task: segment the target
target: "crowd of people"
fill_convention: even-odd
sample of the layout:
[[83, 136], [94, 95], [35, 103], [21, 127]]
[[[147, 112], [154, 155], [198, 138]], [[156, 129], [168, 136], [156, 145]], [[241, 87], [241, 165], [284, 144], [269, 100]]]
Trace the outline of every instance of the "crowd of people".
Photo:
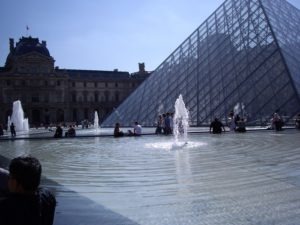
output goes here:
[[128, 130], [126, 136], [124, 133], [121, 129], [120, 127], [120, 123], [116, 123], [115, 125], [114, 132], [114, 137], [132, 136], [141, 136], [142, 134], [142, 127], [139, 123], [139, 122], [135, 121], [137, 122], [134, 123], [133, 130]]
[[169, 113], [166, 113], [159, 115], [156, 123], [156, 127], [155, 134], [163, 134], [168, 135], [173, 133], [173, 125], [174, 127], [173, 121], [173, 117], [174, 115], [175, 114], [167, 112]]
[[[37, 158], [30, 156], [21, 156], [15, 158], [10, 162], [8, 171], [0, 167], [0, 225], [17, 225], [21, 224], [40, 225], [53, 225], [56, 203], [56, 199], [52, 192], [45, 188], [40, 187], [40, 183], [42, 171], [42, 166]], [[173, 133], [173, 113], [166, 113], [158, 116], [156, 123], [156, 127], [155, 134], [163, 134], [167, 135]], [[230, 121], [227, 125], [231, 131], [240, 132], [246, 132], [246, 119], [238, 114], [230, 112], [228, 116]], [[121, 126], [119, 122], [115, 123], [113, 137], [134, 136], [142, 136], [142, 126], [136, 121], [133, 125], [133, 130], [127, 130], [127, 134], [121, 130]], [[219, 134], [226, 131], [225, 126], [219, 118], [214, 118], [209, 127], [209, 132], [215, 134]], [[277, 131], [281, 131], [284, 124], [282, 118], [277, 111], [272, 116], [269, 129], [273, 129]], [[64, 136], [67, 137], [76, 137], [76, 130], [74, 125], [70, 125]], [[63, 138], [63, 128], [59, 125], [57, 125], [54, 135], [55, 138]], [[13, 122], [9, 126], [12, 137], [16, 136], [16, 130]], [[295, 127], [300, 130], [300, 112], [295, 119]], [[3, 135], [3, 127], [0, 123], [0, 136]]]
[[[173, 118], [174, 114], [169, 112], [162, 114], [158, 115], [156, 122], [155, 134], [164, 134], [166, 135], [173, 134], [173, 130], [174, 124]], [[226, 124], [229, 128], [230, 131], [242, 132], [246, 132], [246, 118], [243, 117], [231, 111], [228, 116], [228, 124]], [[121, 129], [119, 121], [115, 125], [114, 131], [113, 133], [114, 137], [131, 136], [140, 136], [142, 133], [142, 127], [140, 123], [134, 122], [132, 130], [128, 130], [125, 134]], [[67, 128], [57, 124], [53, 137], [55, 138], [70, 137], [76, 137], [76, 130], [75, 125], [71, 124], [65, 132], [62, 130]], [[269, 126], [266, 129], [280, 131], [283, 129], [284, 121], [277, 111], [272, 115]], [[209, 131], [212, 133], [220, 133], [225, 130], [224, 125], [218, 117], [214, 118], [209, 127]], [[12, 138], [16, 136], [16, 128], [13, 122], [9, 126], [9, 130]], [[300, 130], [300, 112], [294, 119], [296, 128]], [[0, 123], [0, 136], [3, 136], [5, 128]], [[83, 124], [82, 128], [88, 128], [87, 124], [88, 124], [86, 119]], [[179, 131], [183, 131], [183, 127], [179, 124]], [[53, 130], [49, 129], [51, 131]]]

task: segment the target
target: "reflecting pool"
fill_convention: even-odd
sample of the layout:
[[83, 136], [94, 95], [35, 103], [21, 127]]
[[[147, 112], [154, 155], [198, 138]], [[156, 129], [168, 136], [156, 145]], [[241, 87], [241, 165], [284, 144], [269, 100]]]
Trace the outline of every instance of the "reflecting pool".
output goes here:
[[[128, 137], [118, 138], [106, 137], [42, 140], [27, 140], [5, 141], [0, 142], [0, 155], [6, 158], [10, 159], [23, 154], [31, 154], [39, 158], [43, 166], [44, 184], [55, 190], [58, 201], [55, 224], [71, 224], [62, 221], [67, 218], [74, 224], [100, 224], [90, 219], [98, 213], [92, 214], [88, 207], [96, 208], [101, 206], [117, 215], [121, 215], [125, 222], [118, 224], [164, 225], [215, 224], [298, 224], [300, 220], [300, 132], [293, 130], [286, 130], [282, 132], [266, 131], [253, 131], [245, 134], [227, 133], [220, 135], [214, 135], [207, 133], [189, 135], [187, 144], [174, 145], [174, 139], [170, 136], [158, 136], [150, 135], [139, 137]], [[87, 206], [78, 202], [78, 196], [93, 203]], [[66, 199], [70, 200], [68, 204], [73, 205], [66, 213], [64, 203]]]

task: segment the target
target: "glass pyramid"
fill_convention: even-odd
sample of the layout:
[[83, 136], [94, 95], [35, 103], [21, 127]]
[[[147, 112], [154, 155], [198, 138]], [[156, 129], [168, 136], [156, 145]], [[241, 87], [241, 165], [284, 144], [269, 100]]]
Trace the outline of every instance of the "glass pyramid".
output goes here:
[[131, 126], [134, 121], [138, 121], [144, 126], [153, 126], [158, 115], [167, 112], [174, 112], [174, 104], [180, 93], [189, 111], [190, 119], [190, 125], [197, 126], [208, 125], [214, 117], [219, 117], [226, 124], [229, 112], [238, 106], [242, 106], [244, 116], [247, 116], [247, 125], [259, 125], [270, 119], [273, 113], [277, 111], [287, 121], [292, 119], [300, 110], [300, 11], [285, 0], [227, 0], [182, 43], [116, 110], [104, 121], [103, 126], [112, 126], [118, 121], [124, 126]]

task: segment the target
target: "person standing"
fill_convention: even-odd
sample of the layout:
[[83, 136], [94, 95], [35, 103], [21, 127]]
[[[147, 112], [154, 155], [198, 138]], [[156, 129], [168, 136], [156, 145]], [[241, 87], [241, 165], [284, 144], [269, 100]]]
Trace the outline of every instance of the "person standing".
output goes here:
[[156, 127], [155, 134], [161, 134], [162, 133], [162, 129], [163, 119], [162, 115], [159, 115], [157, 121]]
[[0, 136], [3, 136], [4, 134], [4, 129], [1, 123], [0, 126]]
[[276, 131], [280, 131], [282, 130], [283, 122], [281, 118], [277, 112], [276, 111], [273, 115], [272, 121], [273, 123], [273, 127], [274, 127]]
[[22, 156], [13, 159], [10, 163], [9, 168], [8, 188], [9, 192], [6, 196], [0, 199], [0, 225], [52, 225], [54, 220], [54, 216], [56, 204], [55, 196], [47, 189], [39, 187], [42, 171], [42, 167], [38, 159], [31, 156]]
[[16, 136], [16, 132], [14, 123], [12, 122], [10, 126], [10, 128], [11, 136], [14, 137]]
[[300, 113], [299, 113], [296, 118], [295, 121], [295, 127], [298, 129], [300, 129]]

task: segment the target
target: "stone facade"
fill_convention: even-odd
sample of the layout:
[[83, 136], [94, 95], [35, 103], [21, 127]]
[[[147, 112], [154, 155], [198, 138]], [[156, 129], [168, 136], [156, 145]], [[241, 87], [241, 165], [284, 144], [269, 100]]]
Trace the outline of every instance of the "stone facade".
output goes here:
[[19, 100], [21, 101], [25, 115], [29, 120], [30, 126], [38, 126], [42, 124], [71, 123], [79, 123], [83, 120], [88, 120], [92, 122], [94, 118], [94, 111], [98, 112], [100, 123], [150, 74], [144, 70], [137, 73], [131, 74], [127, 72], [119, 72], [118, 70], [110, 71], [81, 70], [61, 69], [54, 66], [55, 59], [49, 54], [45, 41], [39, 42], [39, 38], [26, 37], [22, 37], [15, 46], [14, 40], [10, 38], [10, 50], [4, 67], [0, 67], [0, 123], [6, 124], [8, 116], [12, 114], [12, 106], [14, 101]]

